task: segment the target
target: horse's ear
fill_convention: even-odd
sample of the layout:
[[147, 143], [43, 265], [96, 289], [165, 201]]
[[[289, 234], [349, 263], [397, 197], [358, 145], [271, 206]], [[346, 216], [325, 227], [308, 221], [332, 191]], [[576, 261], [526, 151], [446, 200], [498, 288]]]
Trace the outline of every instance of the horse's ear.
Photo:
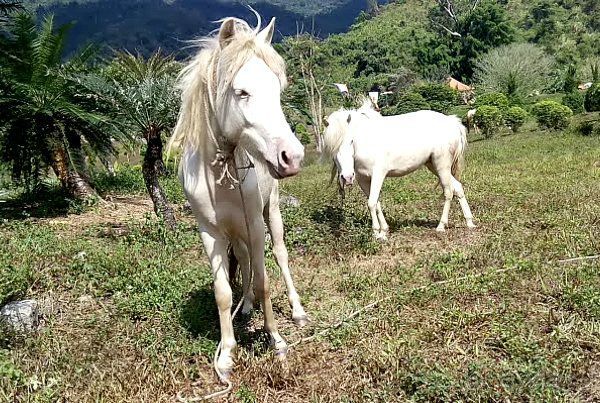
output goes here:
[[219, 31], [219, 42], [221, 49], [228, 45], [235, 35], [236, 31], [236, 23], [235, 19], [231, 18], [226, 18], [222, 23], [221, 27]]
[[262, 40], [266, 43], [271, 43], [273, 37], [274, 31], [275, 21], [275, 17], [273, 17], [270, 22], [257, 36], [258, 39]]
[[350, 114], [348, 114], [347, 123], [350, 124], [352, 117], [352, 115]]

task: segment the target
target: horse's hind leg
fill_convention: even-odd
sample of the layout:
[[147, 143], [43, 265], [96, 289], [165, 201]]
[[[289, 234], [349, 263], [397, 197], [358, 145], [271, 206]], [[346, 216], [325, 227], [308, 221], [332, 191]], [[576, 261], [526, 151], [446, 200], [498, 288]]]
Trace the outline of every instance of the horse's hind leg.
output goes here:
[[249, 314], [253, 308], [255, 299], [254, 290], [251, 281], [251, 271], [248, 250], [243, 242], [233, 241], [232, 246], [240, 267], [242, 275], [242, 286], [244, 302], [243, 304], [241, 313], [245, 315]]
[[453, 178], [450, 171], [450, 168], [445, 168], [437, 171], [436, 173], [439, 179], [441, 187], [442, 187], [445, 199], [442, 213], [440, 221], [435, 231], [441, 232], [445, 231], [446, 226], [448, 225], [449, 213], [454, 193], [452, 182]]
[[476, 228], [475, 224], [473, 222], [473, 216], [465, 195], [463, 187], [461, 183], [456, 179], [452, 176], [452, 183], [454, 194], [458, 199], [468, 228]]
[[269, 230], [273, 244], [273, 250], [277, 263], [281, 270], [288, 293], [288, 298], [292, 311], [292, 318], [295, 323], [300, 326], [307, 324], [308, 318], [301, 303], [300, 298], [295, 288], [289, 266], [288, 253], [284, 241], [284, 232], [281, 214], [279, 207], [279, 190], [277, 184], [270, 196], [269, 203], [265, 210], [265, 219], [268, 223]]

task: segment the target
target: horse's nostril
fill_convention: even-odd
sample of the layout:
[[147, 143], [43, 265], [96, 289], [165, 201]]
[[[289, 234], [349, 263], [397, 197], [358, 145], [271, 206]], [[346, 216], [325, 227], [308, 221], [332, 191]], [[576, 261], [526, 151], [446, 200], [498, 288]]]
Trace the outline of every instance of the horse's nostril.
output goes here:
[[282, 151], [281, 154], [281, 160], [284, 164], [288, 165], [289, 163], [289, 159], [286, 152], [284, 151]]

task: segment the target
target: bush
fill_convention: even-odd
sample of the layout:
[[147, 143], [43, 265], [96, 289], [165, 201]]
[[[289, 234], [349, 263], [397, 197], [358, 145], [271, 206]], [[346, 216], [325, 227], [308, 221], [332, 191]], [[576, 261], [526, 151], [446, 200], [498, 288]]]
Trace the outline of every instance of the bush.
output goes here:
[[589, 112], [595, 112], [600, 111], [600, 82], [598, 82], [593, 84], [591, 88], [588, 89], [585, 95], [584, 105], [586, 110]]
[[500, 109], [503, 114], [509, 107], [510, 103], [508, 98], [505, 94], [497, 92], [490, 92], [480, 95], [476, 98], [475, 105], [478, 108], [482, 106], [494, 106]]
[[420, 94], [412, 92], [408, 92], [402, 94], [398, 96], [393, 105], [382, 109], [381, 113], [386, 116], [392, 115], [396, 115], [423, 110], [427, 110], [431, 109], [430, 105]]
[[456, 91], [444, 84], [428, 83], [419, 85], [413, 88], [413, 91], [421, 95], [429, 104], [431, 110], [443, 113], [447, 113], [452, 106], [457, 103], [458, 95]]
[[569, 107], [550, 100], [546, 100], [537, 103], [532, 106], [532, 114], [536, 117], [538, 124], [542, 127], [549, 129], [564, 129], [569, 125], [573, 112]]
[[516, 106], [514, 106], [509, 108], [505, 114], [504, 119], [507, 125], [509, 125], [514, 133], [518, 132], [521, 127], [524, 123], [528, 116], [527, 112], [523, 108]]
[[584, 103], [584, 96], [576, 90], [565, 94], [562, 99], [562, 104], [570, 108], [573, 112], [578, 114], [585, 112]]
[[505, 94], [512, 100], [526, 101], [534, 92], [542, 90], [548, 86], [553, 68], [553, 59], [545, 53], [541, 47], [533, 44], [525, 43], [514, 43], [493, 49], [477, 59], [475, 67], [474, 78], [478, 89], [484, 92], [500, 92]]
[[577, 125], [575, 129], [575, 133], [584, 136], [600, 136], [600, 122], [588, 121], [584, 121]]
[[485, 105], [478, 107], [474, 117], [475, 123], [482, 131], [485, 137], [488, 138], [492, 137], [494, 131], [498, 129], [502, 125], [503, 119], [501, 110], [496, 106]]

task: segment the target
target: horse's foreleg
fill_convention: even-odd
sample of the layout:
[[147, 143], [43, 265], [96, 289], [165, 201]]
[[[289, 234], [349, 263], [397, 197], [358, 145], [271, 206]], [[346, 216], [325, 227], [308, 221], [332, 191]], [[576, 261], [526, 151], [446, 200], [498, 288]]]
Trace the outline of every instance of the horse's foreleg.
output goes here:
[[231, 311], [232, 303], [232, 292], [228, 276], [227, 241], [222, 238], [215, 238], [207, 232], [201, 230], [201, 236], [207, 256], [209, 257], [213, 275], [215, 297], [219, 313], [221, 336], [221, 351], [217, 361], [217, 365], [224, 377], [228, 377], [233, 367], [233, 360], [232, 356], [236, 346], [232, 321]]
[[269, 203], [266, 209], [266, 217], [273, 244], [273, 251], [278, 265], [281, 269], [288, 293], [288, 300], [292, 309], [292, 319], [297, 325], [302, 326], [308, 322], [308, 318], [301, 303], [300, 298], [295, 288], [289, 267], [288, 254], [284, 241], [284, 232], [283, 223], [279, 206], [279, 199], [278, 186], [276, 186], [271, 195]]
[[473, 221], [473, 216], [465, 195], [463, 187], [461, 183], [453, 177], [452, 182], [454, 193], [458, 199], [468, 228], [474, 228], [476, 227]]
[[376, 239], [383, 240], [387, 239], [386, 233], [388, 229], [384, 218], [383, 223], [386, 225], [382, 228], [378, 213], [378, 205], [379, 207], [379, 213], [381, 213], [381, 217], [383, 217], [379, 203], [379, 198], [382, 185], [385, 178], [384, 174], [373, 172], [373, 175], [371, 179], [371, 184], [368, 199], [368, 207], [371, 213], [373, 234]]
[[265, 269], [264, 248], [265, 245], [264, 224], [261, 216], [260, 220], [256, 220], [251, 227], [251, 244], [253, 279], [255, 291], [257, 297], [261, 303], [264, 316], [264, 325], [271, 338], [271, 342], [278, 356], [285, 357], [287, 350], [287, 344], [279, 334], [273, 312], [272, 304], [270, 296], [269, 280]]

